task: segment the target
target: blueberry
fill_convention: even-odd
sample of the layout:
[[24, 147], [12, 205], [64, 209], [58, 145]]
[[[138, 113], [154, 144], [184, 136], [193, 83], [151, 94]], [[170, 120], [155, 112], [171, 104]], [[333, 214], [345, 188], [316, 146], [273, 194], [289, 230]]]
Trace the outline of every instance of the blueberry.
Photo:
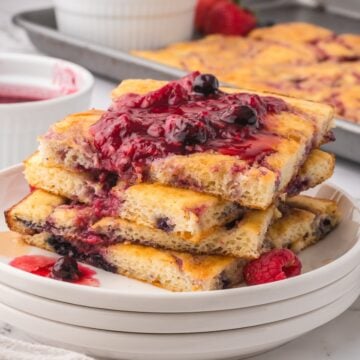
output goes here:
[[117, 268], [115, 265], [111, 264], [105, 260], [103, 256], [100, 254], [94, 253], [96, 254], [91, 254], [87, 255], [84, 257], [84, 261], [91, 265], [98, 267], [105, 270], [106, 271], [116, 273], [117, 269]]
[[256, 111], [250, 107], [246, 105], [241, 105], [243, 106], [238, 107], [235, 114], [236, 117], [234, 122], [239, 125], [244, 126], [249, 125], [251, 126], [256, 125], [258, 120]]
[[205, 143], [210, 136], [212, 136], [212, 129], [208, 126], [202, 122], [194, 119], [190, 119], [176, 115], [172, 115], [167, 118], [164, 126], [165, 132], [165, 138], [168, 143], [177, 143], [185, 145], [190, 145], [201, 144]]
[[226, 230], [230, 230], [234, 228], [243, 218], [244, 216], [244, 212], [241, 212], [237, 218], [229, 222], [224, 225], [226, 229]]
[[159, 217], [158, 219], [157, 217], [156, 224], [157, 228], [158, 228], [166, 232], [170, 232], [174, 229], [175, 225], [171, 223], [170, 219], [167, 217]]
[[111, 172], [107, 173], [103, 173], [101, 176], [100, 174], [99, 181], [102, 185], [103, 184], [105, 189], [109, 190], [117, 184], [118, 179], [118, 175], [116, 173], [112, 173]]
[[231, 281], [228, 277], [225, 272], [222, 272], [219, 277], [220, 284], [222, 289], [226, 289], [230, 287], [231, 283]]
[[219, 86], [219, 82], [217, 78], [213, 75], [209, 74], [203, 74], [196, 77], [193, 84], [193, 91], [197, 93], [200, 93], [206, 96], [217, 93]]
[[53, 266], [51, 273], [51, 277], [52, 277], [59, 280], [71, 281], [75, 281], [79, 279], [81, 274], [76, 261], [75, 259], [69, 256], [65, 256], [58, 259]]
[[327, 234], [332, 230], [333, 226], [331, 220], [329, 218], [325, 218], [321, 220], [319, 226], [320, 235], [323, 236]]
[[236, 219], [234, 220], [229, 222], [224, 225], [226, 229], [226, 230], [230, 230], [234, 228], [237, 224], [238, 223], [238, 219]]
[[61, 237], [57, 236], [51, 236], [47, 241], [48, 244], [52, 247], [53, 247], [56, 253], [62, 256], [72, 256], [76, 257], [78, 254], [78, 252], [76, 248], [68, 242], [64, 241]]

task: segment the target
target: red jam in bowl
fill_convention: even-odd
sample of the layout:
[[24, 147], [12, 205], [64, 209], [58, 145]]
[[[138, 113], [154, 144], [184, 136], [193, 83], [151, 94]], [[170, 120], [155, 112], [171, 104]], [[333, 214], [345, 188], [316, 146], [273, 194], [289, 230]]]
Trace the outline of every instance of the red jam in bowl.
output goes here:
[[[29, 102], [34, 102], [52, 99], [58, 97], [75, 93], [79, 90], [79, 84], [81, 80], [80, 76], [71, 68], [65, 65], [59, 63], [54, 66], [51, 77], [45, 80], [40, 78], [33, 80], [27, 79], [28, 83], [24, 80], [24, 84], [16, 83], [14, 79], [10, 82], [4, 78], [1, 78], [0, 83], [0, 104], [13, 104]], [[41, 85], [36, 85], [38, 81], [40, 83], [45, 81], [45, 84]], [[6, 79], [12, 77], [8, 73]]]
[[217, 88], [217, 79], [211, 75], [205, 75], [195, 72], [177, 81], [171, 82], [159, 89], [145, 95], [125, 94], [114, 101], [111, 107], [91, 129], [95, 147], [100, 155], [102, 168], [119, 174], [130, 179], [143, 177], [149, 164], [155, 159], [174, 154], [185, 155], [200, 152], [211, 152], [238, 157], [249, 162], [258, 161], [272, 153], [280, 140], [279, 136], [267, 130], [266, 121], [268, 114], [275, 114], [288, 110], [287, 104], [279, 98], [246, 93], [224, 93]]
[[32, 86], [28, 85], [2, 84], [0, 82], [0, 104], [13, 104], [29, 102], [35, 102], [40, 101], [47, 100], [61, 96], [61, 94], [59, 90], [49, 88]]
[[30, 97], [19, 96], [3, 95], [0, 92], [0, 104], [10, 104], [27, 102], [31, 102], [45, 100], [45, 99]]

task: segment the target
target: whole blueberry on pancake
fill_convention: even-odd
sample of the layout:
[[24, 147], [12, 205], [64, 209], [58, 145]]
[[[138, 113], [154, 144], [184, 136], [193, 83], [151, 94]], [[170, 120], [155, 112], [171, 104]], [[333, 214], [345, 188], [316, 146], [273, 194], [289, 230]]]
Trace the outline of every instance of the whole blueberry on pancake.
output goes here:
[[219, 82], [217, 78], [214, 75], [210, 74], [201, 74], [196, 77], [193, 84], [193, 89], [196, 93], [200, 93], [206, 96], [213, 94], [214, 94], [218, 91], [219, 87]]

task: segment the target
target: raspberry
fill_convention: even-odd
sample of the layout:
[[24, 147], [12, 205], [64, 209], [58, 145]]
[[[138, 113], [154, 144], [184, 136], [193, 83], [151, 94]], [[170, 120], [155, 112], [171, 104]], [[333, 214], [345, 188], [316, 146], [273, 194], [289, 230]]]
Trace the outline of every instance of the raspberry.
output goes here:
[[298, 257], [291, 251], [287, 249], [275, 249], [261, 255], [259, 258], [248, 263], [244, 268], [243, 273], [245, 282], [249, 285], [254, 285], [272, 282], [281, 280], [301, 274], [301, 263]]

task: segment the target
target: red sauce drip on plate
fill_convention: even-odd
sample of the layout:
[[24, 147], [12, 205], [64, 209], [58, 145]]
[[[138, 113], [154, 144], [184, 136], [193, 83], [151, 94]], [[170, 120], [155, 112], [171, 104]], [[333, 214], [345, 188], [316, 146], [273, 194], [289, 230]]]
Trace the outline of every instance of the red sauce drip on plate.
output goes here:
[[[51, 278], [50, 274], [53, 266], [57, 259], [53, 257], [46, 256], [40, 255], [25, 255], [14, 258], [9, 264], [14, 267], [22, 270], [39, 276]], [[78, 267], [80, 272], [80, 278], [72, 283], [78, 284], [99, 287], [99, 280], [93, 277], [96, 273], [95, 271], [78, 263]]]
[[[143, 178], [146, 174], [147, 168], [154, 159], [161, 158], [174, 154], [185, 155], [200, 152], [213, 152], [228, 155], [236, 156], [249, 162], [259, 161], [273, 152], [280, 138], [266, 129], [266, 120], [269, 114], [275, 114], [288, 110], [286, 103], [280, 99], [268, 96], [259, 96], [255, 94], [241, 93], [228, 94], [220, 91], [206, 96], [193, 91], [193, 82], [200, 73], [196, 72], [180, 80], [171, 82], [159, 89], [145, 95], [127, 94], [115, 100], [112, 106], [91, 129], [94, 140], [94, 144], [101, 157], [101, 167], [129, 179]], [[241, 106], [250, 107], [256, 114], [257, 120], [256, 124], [248, 125], [241, 125], [235, 120]]]

